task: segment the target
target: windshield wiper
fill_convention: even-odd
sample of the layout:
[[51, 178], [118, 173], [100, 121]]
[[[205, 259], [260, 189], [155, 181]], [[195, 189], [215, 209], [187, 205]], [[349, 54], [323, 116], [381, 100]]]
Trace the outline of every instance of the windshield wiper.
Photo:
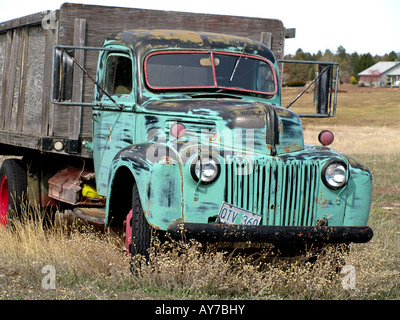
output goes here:
[[241, 59], [243, 55], [246, 45], [246, 43], [245, 43], [241, 51], [241, 53], [239, 57], [239, 58], [236, 59], [236, 62], [233, 70], [232, 71], [231, 78], [230, 76], [229, 82], [232, 82], [234, 75]]

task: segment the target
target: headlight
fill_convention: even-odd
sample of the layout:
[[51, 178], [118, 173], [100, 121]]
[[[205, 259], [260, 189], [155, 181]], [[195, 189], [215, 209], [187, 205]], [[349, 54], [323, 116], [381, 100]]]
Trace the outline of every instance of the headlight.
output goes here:
[[213, 182], [218, 178], [220, 171], [220, 166], [218, 162], [213, 158], [208, 157], [204, 157], [200, 159], [196, 158], [191, 166], [191, 173], [193, 178], [197, 183], [200, 179], [202, 184], [209, 184]]
[[337, 189], [341, 188], [346, 184], [347, 180], [347, 172], [346, 165], [342, 162], [335, 160], [328, 162], [324, 167], [322, 171], [322, 179], [325, 185], [329, 188], [333, 189]]

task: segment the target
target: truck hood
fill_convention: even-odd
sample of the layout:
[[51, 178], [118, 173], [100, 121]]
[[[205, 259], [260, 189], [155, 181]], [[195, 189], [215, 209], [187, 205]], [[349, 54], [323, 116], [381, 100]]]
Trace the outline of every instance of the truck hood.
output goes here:
[[258, 101], [242, 100], [229, 98], [219, 99], [194, 99], [159, 101], [151, 101], [145, 104], [145, 110], [152, 112], [159, 112], [163, 115], [171, 119], [175, 119], [180, 122], [203, 123], [215, 123], [218, 132], [224, 131], [227, 132], [239, 129], [249, 140], [249, 133], [254, 145], [254, 151], [264, 154], [272, 154], [287, 153], [293, 151], [298, 151], [304, 147], [302, 129], [300, 118], [290, 110]]
[[214, 120], [224, 120], [227, 127], [232, 129], [237, 127], [244, 128], [265, 128], [265, 108], [272, 106], [256, 102], [252, 102], [233, 99], [189, 99], [191, 100], [167, 101], [160, 101], [150, 102], [146, 104], [145, 108], [150, 111], [159, 111], [164, 114], [177, 115], [177, 113], [183, 114], [187, 117], [199, 119]]

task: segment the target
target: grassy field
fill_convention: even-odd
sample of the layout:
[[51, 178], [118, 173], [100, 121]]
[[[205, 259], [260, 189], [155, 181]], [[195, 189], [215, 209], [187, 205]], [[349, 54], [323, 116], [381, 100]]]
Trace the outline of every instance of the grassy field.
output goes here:
[[[352, 244], [350, 253], [340, 258], [347, 267], [341, 272], [333, 273], [332, 252], [321, 256], [312, 266], [304, 261], [307, 257], [292, 259], [280, 259], [260, 257], [249, 259], [211, 250], [201, 253], [196, 243], [181, 244], [169, 243], [162, 245], [155, 243], [149, 265], [141, 265], [134, 274], [130, 273], [129, 262], [115, 236], [107, 232], [97, 232], [88, 226], [78, 223], [68, 227], [58, 226], [49, 231], [43, 230], [40, 222], [31, 220], [23, 224], [17, 224], [14, 230], [1, 230], [0, 235], [0, 299], [255, 299], [259, 300], [282, 299], [356, 299], [400, 299], [400, 287], [400, 127], [397, 122], [400, 118], [400, 89], [371, 89], [345, 86], [341, 88], [337, 118], [325, 120], [303, 120], [306, 143], [315, 143], [320, 129], [331, 129], [336, 135], [332, 148], [355, 155], [369, 165], [374, 177], [372, 209], [369, 224], [374, 229], [374, 237], [368, 244]], [[50, 270], [55, 270], [55, 288], [47, 281]], [[296, 89], [287, 89], [284, 94], [296, 94]]]

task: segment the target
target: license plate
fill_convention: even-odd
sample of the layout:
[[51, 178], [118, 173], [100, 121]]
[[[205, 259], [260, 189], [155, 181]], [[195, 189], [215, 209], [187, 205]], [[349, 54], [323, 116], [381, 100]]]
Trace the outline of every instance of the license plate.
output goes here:
[[220, 223], [228, 224], [251, 225], [259, 225], [261, 220], [262, 216], [258, 214], [252, 212], [232, 205], [225, 202], [223, 202], [218, 215]]

